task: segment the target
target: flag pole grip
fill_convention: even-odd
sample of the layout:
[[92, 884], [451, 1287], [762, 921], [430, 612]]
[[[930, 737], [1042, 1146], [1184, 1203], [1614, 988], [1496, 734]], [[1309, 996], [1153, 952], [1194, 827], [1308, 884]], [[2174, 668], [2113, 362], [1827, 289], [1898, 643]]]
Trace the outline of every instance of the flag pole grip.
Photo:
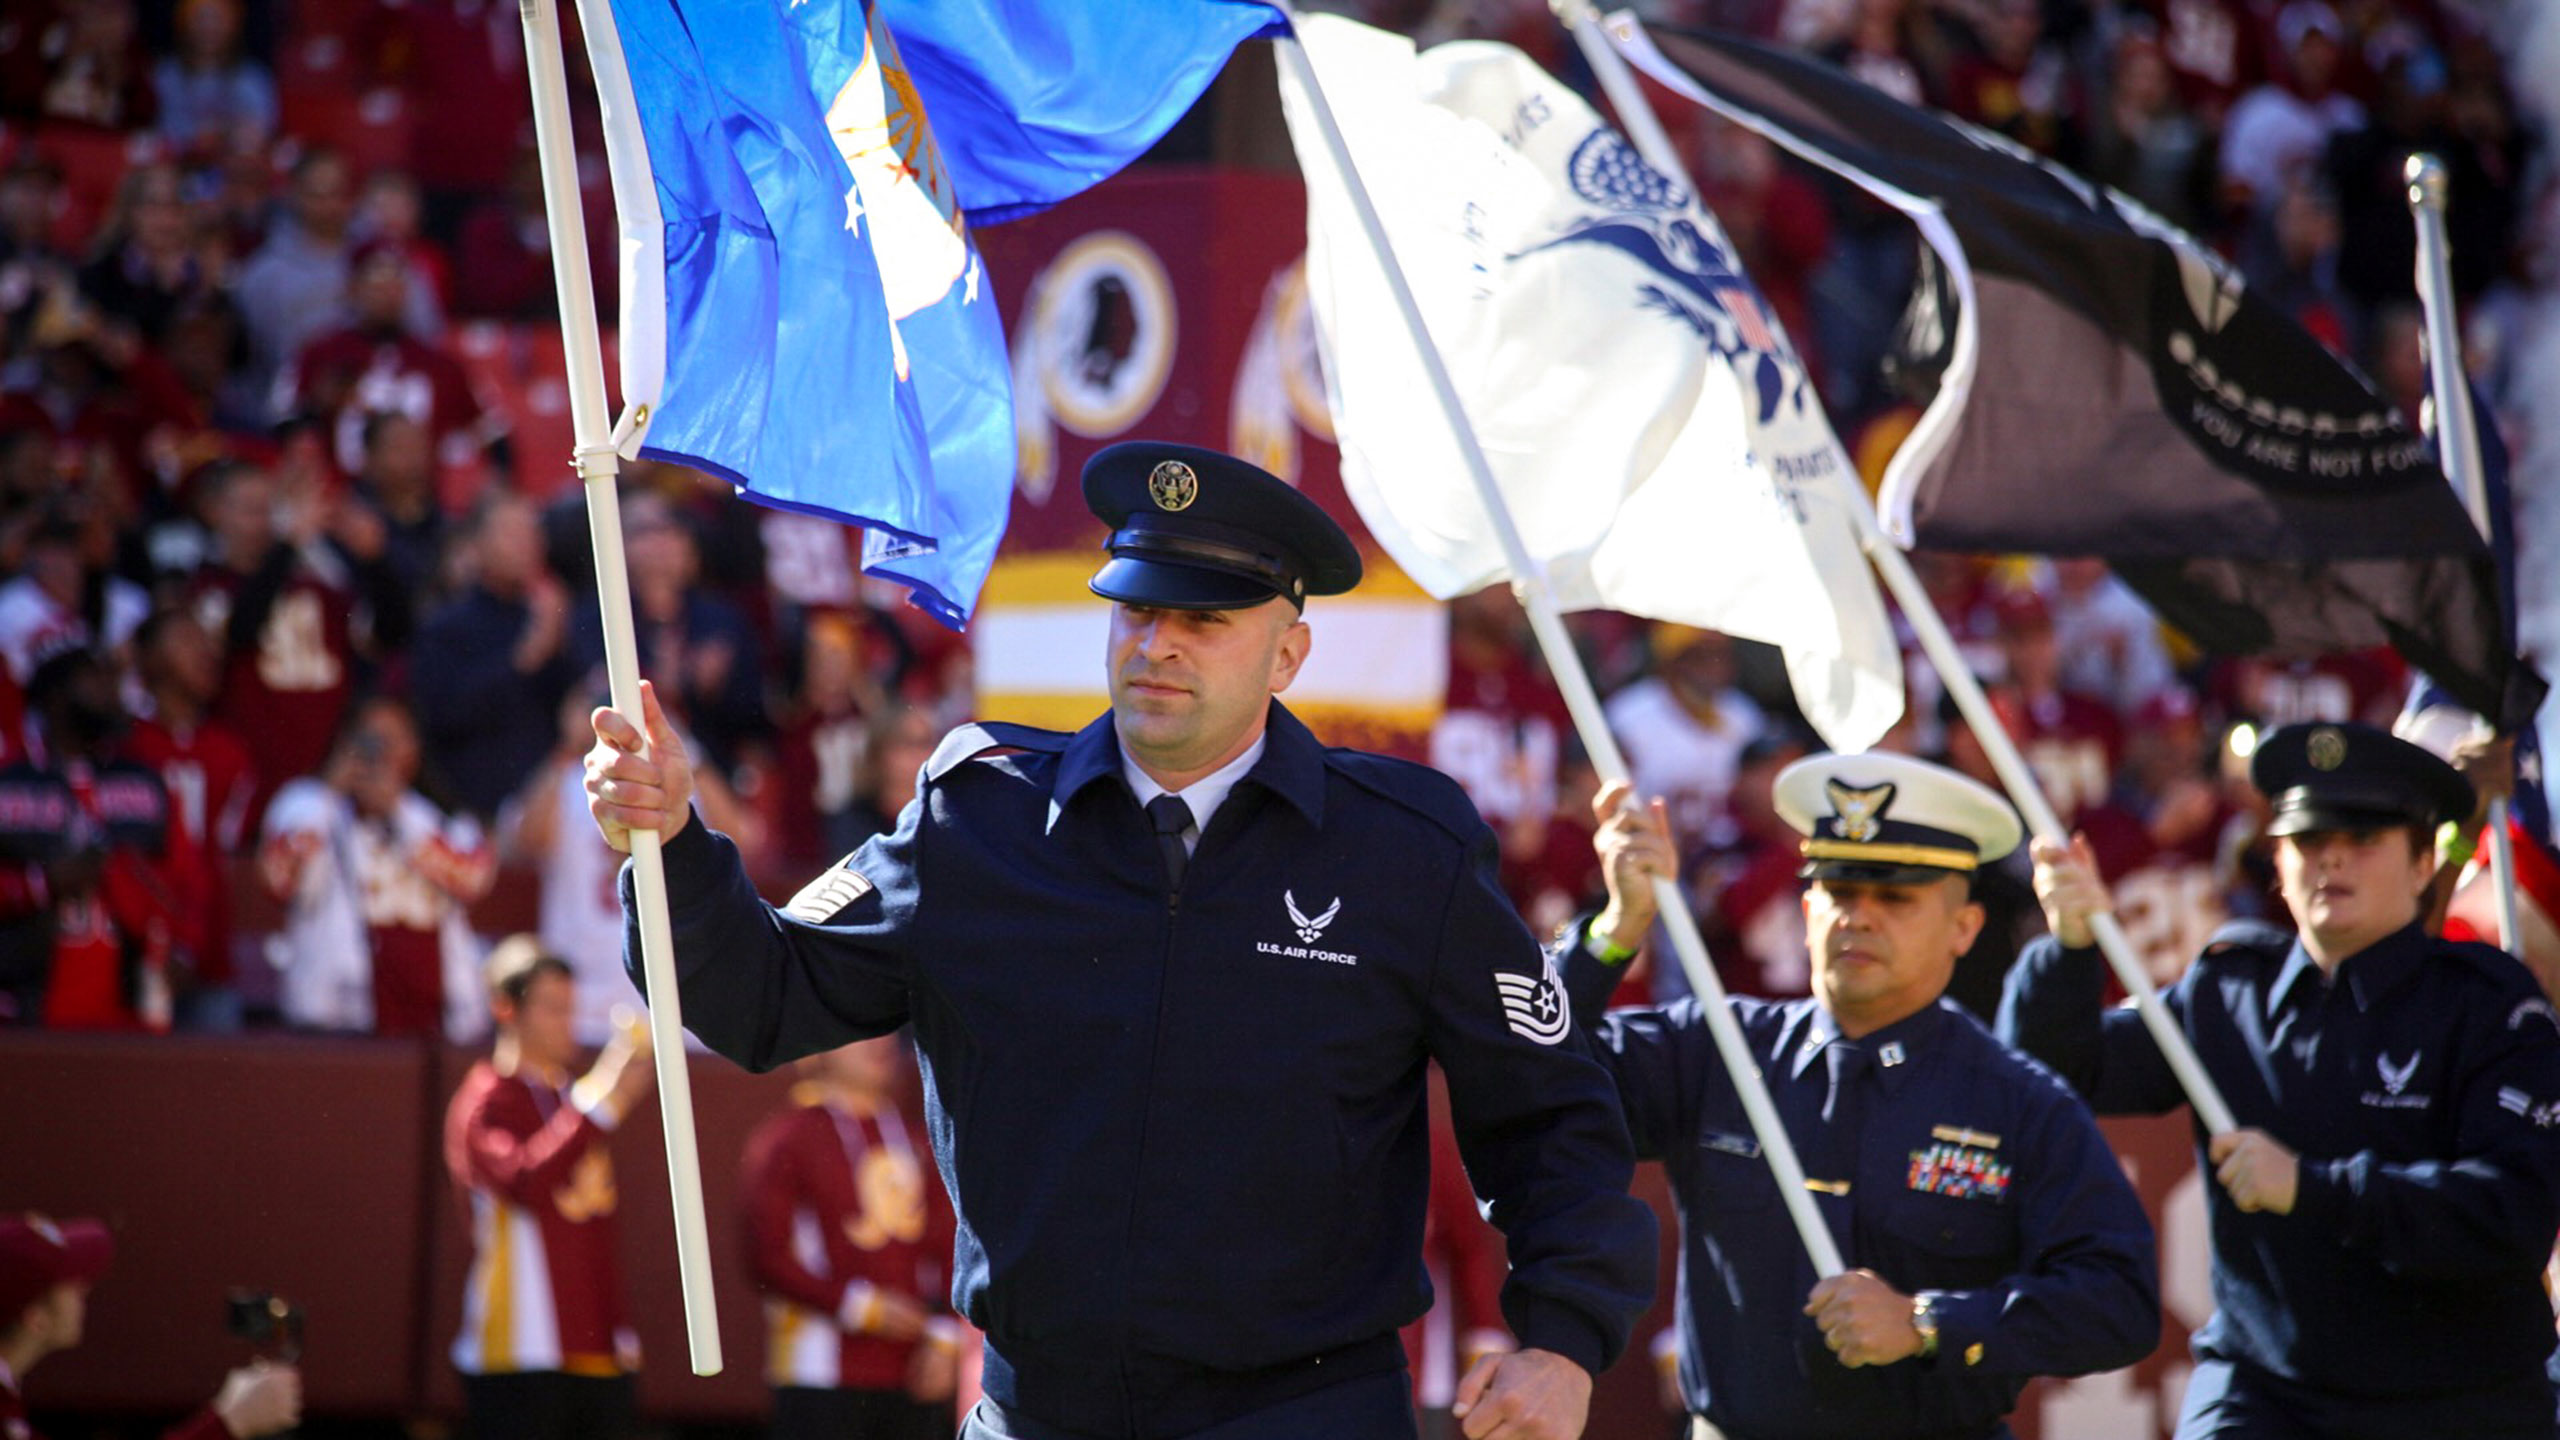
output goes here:
[[[1898, 546], [1886, 535], [1868, 497], [1846, 472], [1834, 471], [1833, 480], [1858, 529], [1861, 546], [1886, 583], [1949, 692], [1968, 721], [2032, 833], [2067, 842], [2068, 834], [1961, 656], [1941, 617]], [[2220, 1134], [2235, 1128], [2229, 1108], [2164, 1005], [2113, 914], [2092, 916], [2092, 932], [2209, 1133]], [[1696, 186], [1637, 82], [1626, 59], [1608, 39], [1589, 0], [1549, 0], [1557, 16], [1570, 30], [1647, 162], [1696, 193]]]
[[[616, 490], [618, 463], [607, 412], [601, 345], [570, 123], [563, 48], [555, 0], [520, 0], [557, 298], [562, 321], [575, 446], [574, 463], [588, 503], [607, 668], [614, 708], [644, 733], [635, 632]], [[659, 832], [634, 829], [631, 844], [654, 1063], [662, 1116], [691, 1366], [696, 1375], [713, 1376], [723, 1369], [678, 986], [674, 964]]]
[[[1505, 555], [1517, 594], [1597, 774], [1604, 784], [1626, 781], [1631, 775], [1561, 615], [1543, 568], [1526, 548], [1448, 371], [1358, 171], [1312, 63], [1293, 34], [1275, 42], [1282, 63], [1299, 83], [1373, 255], [1386, 281]], [[1822, 1218], [1800, 1163], [1738, 1025], [1684, 893], [1673, 878], [1657, 877], [1653, 887], [1659, 913], [1722, 1061], [1819, 1278], [1830, 1278], [1845, 1269], [1836, 1240]]]
[[[2485, 542], [2492, 540], [2490, 505], [2476, 417], [2462, 360], [2451, 281], [2446, 208], [2449, 196], [2449, 173], [2436, 155], [2418, 151], [2404, 161], [2404, 178], [2417, 241], [2415, 283], [2423, 310], [2435, 436], [2441, 464]], [[2493, 799], [2489, 812], [2490, 841], [2501, 947], [2515, 953], [2522, 942], [2507, 800]]]

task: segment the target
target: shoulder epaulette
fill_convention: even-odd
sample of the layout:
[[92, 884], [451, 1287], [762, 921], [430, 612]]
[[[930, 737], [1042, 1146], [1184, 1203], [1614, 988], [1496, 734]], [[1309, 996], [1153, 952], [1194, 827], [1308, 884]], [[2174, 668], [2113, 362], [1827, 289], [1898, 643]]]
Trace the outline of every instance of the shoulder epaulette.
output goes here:
[[1324, 753], [1327, 766], [1362, 789], [1429, 819], [1461, 842], [1473, 843], [1487, 828], [1475, 804], [1454, 780], [1436, 769], [1408, 761], [1358, 750], [1331, 748]]
[[2238, 959], [2249, 958], [2280, 962], [2289, 954], [2294, 942], [2293, 932], [2264, 920], [2245, 919], [2226, 922], [2217, 929], [2207, 943], [2203, 952], [2206, 957]]
[[927, 781], [938, 781], [964, 761], [996, 753], [1040, 752], [1053, 754], [1063, 749], [1071, 737], [1065, 733], [1005, 722], [973, 722], [956, 727], [942, 741], [926, 764]]

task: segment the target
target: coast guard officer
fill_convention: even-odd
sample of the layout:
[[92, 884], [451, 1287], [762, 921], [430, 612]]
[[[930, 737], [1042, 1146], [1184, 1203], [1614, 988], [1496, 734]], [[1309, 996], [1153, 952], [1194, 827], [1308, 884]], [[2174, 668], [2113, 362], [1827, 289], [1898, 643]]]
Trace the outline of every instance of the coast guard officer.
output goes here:
[[1633, 1161], [1607, 1078], [1572, 1030], [1559, 983], [1493, 878], [1494, 839], [1453, 781], [1410, 763], [1325, 747], [1278, 701], [1309, 653], [1305, 597], [1349, 591], [1361, 574], [1357, 549], [1315, 504], [1252, 465], [1193, 447], [1136, 442], [1101, 451], [1083, 473], [1087, 503], [1112, 531], [1092, 589], [1110, 600], [1109, 712], [1072, 735], [1001, 724], [967, 725], [944, 740], [893, 832], [870, 840], [778, 911], [757, 898], [729, 841], [691, 820], [684, 749], [649, 700], [649, 739], [600, 709], [587, 786], [609, 842], [644, 824], [662, 829], [685, 1020], [711, 1047], [756, 1070], [913, 1022], [935, 1153], [958, 1214], [955, 1306], [986, 1334], [985, 1393], [963, 1434], [1024, 1440], [1289, 1440], [1413, 1435], [1400, 1329], [1429, 1303], [1420, 1249], [1428, 1181], [1425, 1063], [1441, 1062], [1470, 1179], [1509, 1241], [1503, 1312], [1522, 1349], [1481, 1363], [1460, 1390], [1469, 1437], [1577, 1436], [1594, 1374], [1613, 1361], [1650, 1296], [1656, 1230], [1627, 1191]]
[[1701, 1436], [1803, 1440], [2006, 1436], [2005, 1418], [2030, 1376], [2095, 1373], [2136, 1363], [2161, 1333], [2150, 1223], [2087, 1110], [2053, 1074], [2005, 1048], [1941, 992], [1984, 920], [1968, 877], [2016, 847], [2020, 825], [2000, 795], [1947, 769], [1896, 754], [1820, 754], [1792, 763], [1775, 781], [1777, 811], [1801, 833], [1813, 997], [1794, 1001], [1728, 1001], [1850, 1271], [1819, 1283], [1694, 996], [1663, 1009], [1595, 1013], [1653, 917], [1650, 877], [1677, 873], [1662, 810], [1621, 811], [1625, 786], [1610, 786], [1596, 801], [1609, 907], [1570, 933], [1568, 985], [1613, 1075], [1640, 1155], [1663, 1160], [1682, 1224], [1679, 1384]]
[[[2228, 925], [2163, 999], [2242, 1127], [2199, 1144], [2216, 1183], [2207, 1188], [2216, 1312], [2192, 1340], [2196, 1363], [2177, 1433], [2181, 1437], [2552, 1437], [2555, 1409], [2543, 1362], [2553, 1349], [2553, 1313], [2540, 1281], [2560, 1217], [2560, 1020], [2523, 966], [2496, 948], [2431, 938], [2420, 921], [2439, 823], [2472, 815], [2472, 788], [2442, 759], [2370, 726], [2325, 723], [2278, 729], [2252, 755], [2251, 780], [2270, 800], [2279, 886], [2299, 933], [2255, 922]], [[2186, 1102], [2180, 1086], [2132, 1011], [2105, 1011], [2087, 917], [2109, 908], [2085, 840], [2036, 845], [2037, 885], [2053, 933], [2024, 952], [2003, 996], [2001, 1032], [2066, 1075], [2101, 1113], [2163, 1113]]]

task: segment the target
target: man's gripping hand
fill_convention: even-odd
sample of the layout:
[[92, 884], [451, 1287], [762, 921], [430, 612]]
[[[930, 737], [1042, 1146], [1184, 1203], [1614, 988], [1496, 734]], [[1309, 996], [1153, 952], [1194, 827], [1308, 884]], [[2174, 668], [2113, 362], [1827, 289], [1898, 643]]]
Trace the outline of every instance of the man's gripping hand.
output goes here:
[[616, 851], [629, 852], [631, 830], [656, 828], [662, 839], [671, 839], [689, 822], [693, 782], [689, 757], [682, 741], [666, 718], [650, 681], [640, 685], [643, 716], [648, 729], [645, 739], [624, 715], [606, 706], [594, 710], [591, 720], [597, 740], [585, 758], [585, 786], [592, 814], [606, 843]]
[[1553, 1352], [1530, 1349], [1482, 1357], [1460, 1382], [1452, 1411], [1468, 1440], [1578, 1440], [1586, 1423], [1593, 1379], [1580, 1365]]

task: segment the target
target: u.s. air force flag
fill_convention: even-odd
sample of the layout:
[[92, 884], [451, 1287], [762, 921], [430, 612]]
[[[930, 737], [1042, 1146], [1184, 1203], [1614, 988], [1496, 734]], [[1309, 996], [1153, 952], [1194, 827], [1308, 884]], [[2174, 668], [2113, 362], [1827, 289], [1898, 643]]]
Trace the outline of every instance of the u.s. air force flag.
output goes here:
[[2529, 718], [2542, 690], [2501, 619], [2494, 561], [2407, 418], [2205, 247], [2126, 198], [2028, 153], [2000, 135], [1898, 102], [1826, 62], [1731, 36], [1652, 34], [1614, 15], [1610, 35], [1631, 62], [1669, 87], [1859, 185], [1912, 218], [1942, 265], [1958, 303], [1946, 344], [1940, 391], [1887, 471], [1879, 508], [1898, 540], [1939, 549], [2101, 555], [2171, 623], [2204, 647], [2229, 653], [2312, 654], [2389, 644], [2470, 707], [2511, 727]]
[[[1506, 45], [1458, 41], [1417, 55], [1409, 41], [1333, 17], [1302, 15], [1297, 28], [1519, 528], [1566, 609], [1607, 608], [1721, 630], [1782, 646], [1802, 710], [1835, 748], [1862, 749], [1895, 723], [1902, 706], [1899, 656], [1841, 496], [1847, 463], [1794, 350], [1697, 197], [1650, 167], [1576, 95]], [[1427, 591], [1446, 599], [1509, 577], [1507, 564], [1349, 199], [1301, 93], [1284, 69], [1283, 98], [1310, 194], [1308, 280], [1347, 487], [1373, 534]]]
[[968, 232], [967, 214], [1023, 214], [1101, 180], [1160, 137], [1215, 76], [1235, 43], [1277, 23], [1268, 6], [1203, 0], [1131, 0], [1108, 8], [980, 0], [582, 0], [581, 12], [604, 115], [622, 248], [622, 377], [629, 450], [720, 474], [757, 502], [845, 519], [865, 527], [864, 568], [908, 584], [918, 604], [953, 627], [965, 623], [1002, 535], [1015, 465], [1008, 362], [993, 295]]

